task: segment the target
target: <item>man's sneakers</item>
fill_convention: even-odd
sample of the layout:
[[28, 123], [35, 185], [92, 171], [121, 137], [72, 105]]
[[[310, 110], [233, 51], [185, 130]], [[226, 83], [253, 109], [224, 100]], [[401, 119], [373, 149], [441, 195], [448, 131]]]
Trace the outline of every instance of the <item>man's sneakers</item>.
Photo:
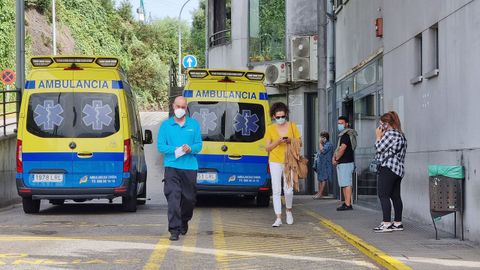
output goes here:
[[395, 223], [389, 223], [385, 224], [383, 221], [380, 225], [374, 228], [373, 229], [374, 232], [380, 232], [378, 233], [388, 232], [399, 231], [403, 231], [404, 229], [403, 224], [400, 223], [400, 224], [395, 225]]
[[340, 207], [337, 208], [337, 211], [340, 211], [353, 210], [353, 209], [352, 205], [347, 206], [344, 202]]
[[272, 223], [272, 227], [280, 227], [282, 224], [282, 222], [280, 218], [277, 218], [273, 224]]

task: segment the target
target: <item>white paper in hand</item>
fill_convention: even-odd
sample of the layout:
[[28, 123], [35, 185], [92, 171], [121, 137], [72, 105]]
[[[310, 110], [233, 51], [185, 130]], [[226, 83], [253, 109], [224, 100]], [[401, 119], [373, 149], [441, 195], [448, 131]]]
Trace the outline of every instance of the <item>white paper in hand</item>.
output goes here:
[[185, 153], [182, 149], [182, 147], [178, 147], [177, 149], [176, 147], [175, 154], [175, 158], [178, 158], [184, 155]]

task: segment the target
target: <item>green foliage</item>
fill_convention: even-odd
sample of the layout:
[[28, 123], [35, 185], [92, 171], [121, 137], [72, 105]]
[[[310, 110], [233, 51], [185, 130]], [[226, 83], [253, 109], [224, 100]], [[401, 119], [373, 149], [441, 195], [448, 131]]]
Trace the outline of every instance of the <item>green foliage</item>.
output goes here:
[[10, 69], [15, 69], [15, 0], [1, 0], [0, 3], [0, 71], [7, 68]]
[[[182, 55], [193, 54], [199, 58], [200, 65], [204, 65], [205, 31], [205, 0], [201, 0], [200, 8], [194, 13], [193, 29], [184, 21], [179, 23], [175, 18], [166, 18], [147, 24], [135, 22], [132, 12], [132, 6], [128, 0], [123, 0], [115, 7], [115, 0], [56, 0], [57, 20], [60, 30], [62, 25], [69, 28], [75, 42], [75, 49], [76, 54], [97, 55], [110, 55], [120, 58], [121, 64], [125, 70], [132, 88], [138, 99], [141, 109], [167, 109], [168, 100], [169, 72], [169, 64], [172, 58], [177, 63], [178, 39], [178, 31], [179, 25], [182, 32]], [[0, 69], [15, 67], [15, 0], [0, 0]], [[26, 8], [36, 9], [47, 17], [51, 15], [51, 0], [26, 0]], [[26, 36], [26, 58], [32, 56], [32, 37]], [[41, 35], [41, 43], [51, 44], [51, 37], [47, 35]]]

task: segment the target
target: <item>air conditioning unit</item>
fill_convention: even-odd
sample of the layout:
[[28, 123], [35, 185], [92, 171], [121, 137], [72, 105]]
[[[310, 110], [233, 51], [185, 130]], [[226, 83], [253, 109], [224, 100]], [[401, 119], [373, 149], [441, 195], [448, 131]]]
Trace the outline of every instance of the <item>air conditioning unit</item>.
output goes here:
[[291, 71], [292, 81], [318, 81], [318, 63], [317, 52], [318, 36], [293, 36], [290, 41], [291, 55], [292, 63], [292, 67]]
[[287, 70], [287, 65], [283, 62], [278, 62], [280, 63], [275, 63], [258, 66], [257, 65], [254, 69], [265, 73], [265, 83], [269, 85], [286, 83], [288, 81]]

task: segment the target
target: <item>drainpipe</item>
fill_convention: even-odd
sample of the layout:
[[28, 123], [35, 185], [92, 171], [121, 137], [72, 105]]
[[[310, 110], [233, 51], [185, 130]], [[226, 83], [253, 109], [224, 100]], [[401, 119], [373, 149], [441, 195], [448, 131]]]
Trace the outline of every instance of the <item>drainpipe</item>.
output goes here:
[[[327, 10], [325, 14], [329, 21], [327, 25], [327, 39], [328, 43], [327, 47], [328, 61], [328, 77], [329, 85], [330, 86], [326, 87], [331, 89], [332, 93], [330, 102], [332, 107], [331, 126], [331, 141], [335, 143], [337, 139], [338, 134], [336, 122], [338, 117], [337, 113], [336, 78], [336, 28], [335, 30], [336, 17], [334, 7], [334, 0], [330, 0], [328, 4]], [[333, 191], [334, 196], [339, 196], [340, 190], [336, 180], [336, 175], [334, 172]]]

